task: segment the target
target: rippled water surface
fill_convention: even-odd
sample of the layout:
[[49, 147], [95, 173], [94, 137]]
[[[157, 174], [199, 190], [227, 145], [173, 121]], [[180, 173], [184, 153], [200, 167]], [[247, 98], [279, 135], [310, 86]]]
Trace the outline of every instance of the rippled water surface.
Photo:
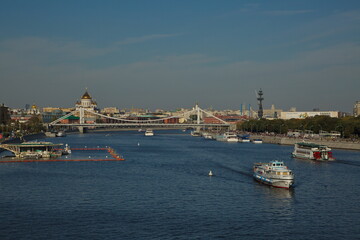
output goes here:
[[[155, 137], [146, 137], [137, 132], [106, 132], [68, 135], [64, 138], [52, 138], [47, 141], [67, 143], [72, 147], [83, 147], [110, 146], [123, 156], [127, 161], [109, 162], [60, 162], [0, 163], [0, 239], [360, 239], [360, 208], [359, 204], [360, 188], [360, 152], [333, 150], [336, 162], [324, 163], [289, 158], [293, 147], [267, 144], [229, 143], [213, 141], [191, 136], [180, 131], [157, 131]], [[283, 160], [288, 167], [294, 171], [296, 184], [294, 190], [276, 189], [255, 182], [252, 178], [252, 163], [257, 162], [266, 162], [274, 159]], [[71, 158], [104, 158], [106, 152], [85, 151], [73, 153]], [[211, 169], [215, 176], [207, 176]]]

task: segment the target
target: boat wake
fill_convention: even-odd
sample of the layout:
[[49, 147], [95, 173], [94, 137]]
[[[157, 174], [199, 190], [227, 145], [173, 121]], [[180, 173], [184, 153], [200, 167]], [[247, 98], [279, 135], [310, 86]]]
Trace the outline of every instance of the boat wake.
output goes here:
[[[238, 168], [227, 166], [220, 163], [216, 163], [216, 165], [224, 169], [226, 169], [236, 173], [241, 174], [245, 176], [251, 177], [253, 176], [252, 173], [252, 169], [250, 169], [242, 170]], [[245, 167], [243, 168], [245, 169]]]
[[360, 167], [360, 162], [354, 161], [345, 160], [341, 160], [337, 159], [338, 160], [334, 161], [334, 163], [338, 163], [348, 165]]

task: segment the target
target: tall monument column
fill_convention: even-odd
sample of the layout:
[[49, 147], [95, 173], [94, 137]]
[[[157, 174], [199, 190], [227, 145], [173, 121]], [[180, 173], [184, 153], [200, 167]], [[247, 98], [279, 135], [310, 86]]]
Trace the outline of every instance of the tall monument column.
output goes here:
[[260, 89], [257, 94], [258, 96], [257, 98], [259, 106], [258, 114], [258, 118], [261, 119], [263, 118], [263, 110], [262, 101], [265, 99], [262, 97], [263, 93], [261, 89]]

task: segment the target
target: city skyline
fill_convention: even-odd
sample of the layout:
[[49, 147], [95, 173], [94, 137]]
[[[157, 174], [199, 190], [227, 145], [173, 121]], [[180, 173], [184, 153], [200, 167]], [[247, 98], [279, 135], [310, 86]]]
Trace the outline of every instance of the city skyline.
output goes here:
[[359, 100], [360, 50], [359, 38], [360, 22], [360, 1], [303, 1], [299, 2], [279, 1], [140, 1], [64, 1], [60, 2], [38, 1], [2, 1], [0, 12], [0, 68], [1, 90], [0, 102], [14, 108], [20, 108], [34, 103], [43, 107], [71, 107], [80, 98], [86, 88], [101, 107], [137, 108], [152, 109], [175, 109], [181, 107], [191, 107], [198, 103], [205, 108], [224, 109], [239, 109], [240, 104], [251, 104], [252, 108], [257, 109], [255, 90], [263, 89], [264, 93], [264, 108], [269, 108], [272, 104], [284, 110], [294, 107], [307, 111], [314, 109], [351, 112], [355, 102]]

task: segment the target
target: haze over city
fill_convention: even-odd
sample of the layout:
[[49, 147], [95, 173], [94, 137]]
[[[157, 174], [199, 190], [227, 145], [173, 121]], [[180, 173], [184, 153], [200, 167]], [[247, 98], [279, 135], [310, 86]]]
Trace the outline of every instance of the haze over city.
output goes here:
[[72, 107], [81, 96], [86, 88], [100, 106], [175, 109], [181, 107], [191, 107], [198, 102], [203, 108], [210, 107], [218, 109], [238, 109], [241, 104], [250, 104], [257, 109], [255, 91], [261, 88], [264, 92], [264, 107], [268, 109], [272, 103], [285, 110], [295, 106], [298, 110], [311, 110], [315, 108], [351, 112], [354, 102], [360, 100], [359, 92], [360, 86], [360, 1], [217, 1], [204, 0], [196, 1], [88, 1], [1, 1], [0, 16], [0, 69], [1, 91], [0, 102], [12, 107], [22, 107], [26, 104], [36, 104], [42, 107]]

